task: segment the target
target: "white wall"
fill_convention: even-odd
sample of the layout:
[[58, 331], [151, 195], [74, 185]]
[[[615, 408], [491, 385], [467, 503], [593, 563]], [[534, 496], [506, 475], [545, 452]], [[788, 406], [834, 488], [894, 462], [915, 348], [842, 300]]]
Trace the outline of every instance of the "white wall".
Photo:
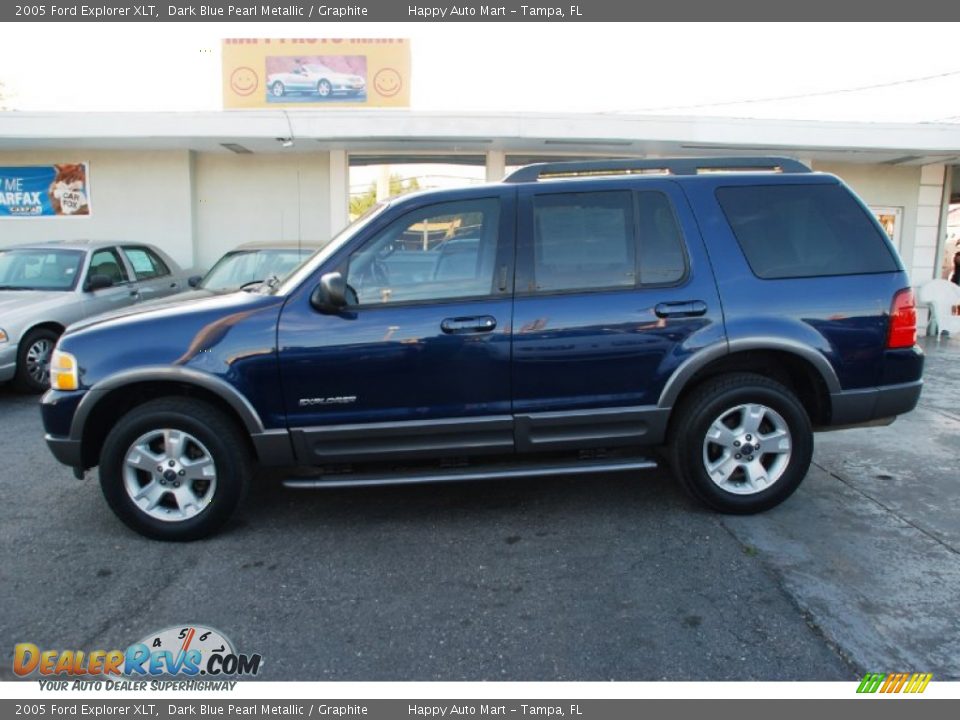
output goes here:
[[193, 157], [196, 256], [198, 265], [208, 267], [224, 252], [242, 243], [251, 241], [311, 239], [321, 241], [330, 238], [330, 205], [329, 152], [288, 154], [229, 154], [197, 153]]
[[43, 165], [58, 163], [88, 162], [91, 215], [59, 218], [0, 219], [0, 246], [62, 239], [125, 240], [151, 243], [163, 248], [180, 264], [190, 268], [193, 262], [189, 153], [185, 151], [98, 151], [65, 150], [55, 151], [0, 152], [0, 166]]

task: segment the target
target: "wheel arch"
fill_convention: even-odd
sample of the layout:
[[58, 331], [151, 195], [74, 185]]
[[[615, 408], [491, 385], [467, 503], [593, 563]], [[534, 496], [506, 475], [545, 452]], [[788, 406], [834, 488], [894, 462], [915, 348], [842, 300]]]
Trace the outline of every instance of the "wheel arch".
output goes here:
[[827, 359], [817, 351], [801, 344], [787, 341], [742, 340], [729, 342], [729, 347], [717, 346], [704, 353], [695, 355], [677, 369], [665, 385], [658, 403], [662, 408], [676, 408], [690, 392], [707, 379], [732, 372], [754, 372], [776, 380], [791, 389], [804, 407], [814, 427], [829, 424], [831, 409], [830, 395], [841, 389], [835, 372]]
[[154, 368], [121, 373], [97, 384], [84, 397], [78, 406], [71, 425], [71, 437], [80, 441], [82, 466], [86, 468], [97, 466], [104, 441], [118, 418], [139, 404], [160, 397], [190, 397], [202, 400], [215, 407], [236, 424], [248, 440], [251, 451], [257, 456], [257, 449], [252, 436], [263, 436], [265, 432], [261, 420], [253, 407], [236, 389], [218, 378], [182, 368]]
[[56, 321], [41, 321], [34, 324], [22, 332], [21, 337], [24, 339], [32, 332], [39, 329], [51, 330], [59, 336], [65, 331], [65, 325]]

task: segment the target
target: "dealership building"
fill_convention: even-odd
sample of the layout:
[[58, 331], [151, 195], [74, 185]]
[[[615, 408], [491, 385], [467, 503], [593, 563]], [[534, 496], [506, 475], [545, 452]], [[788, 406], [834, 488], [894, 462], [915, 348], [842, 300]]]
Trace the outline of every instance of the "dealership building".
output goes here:
[[89, 214], [42, 217], [0, 217], [0, 246], [59, 239], [120, 239], [154, 243], [186, 267], [207, 268], [225, 251], [246, 241], [274, 239], [326, 239], [348, 223], [351, 167], [420, 163], [462, 165], [491, 181], [499, 180], [509, 167], [546, 159], [597, 157], [660, 157], [730, 155], [787, 155], [846, 180], [876, 214], [896, 245], [915, 285], [942, 275], [955, 250], [956, 229], [949, 228], [950, 206], [960, 203], [960, 124], [904, 124], [755, 120], [722, 118], [635, 116], [612, 114], [431, 113], [389, 109], [266, 109], [176, 113], [0, 113], [0, 168], [86, 163]]

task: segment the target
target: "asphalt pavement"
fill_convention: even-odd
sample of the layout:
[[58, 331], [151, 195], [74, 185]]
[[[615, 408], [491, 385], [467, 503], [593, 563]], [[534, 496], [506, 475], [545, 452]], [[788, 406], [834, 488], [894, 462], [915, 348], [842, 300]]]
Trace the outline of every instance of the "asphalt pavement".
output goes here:
[[37, 401], [0, 387], [0, 652], [0, 679], [10, 679], [14, 643], [30, 641], [44, 648], [114, 649], [174, 624], [201, 624], [221, 630], [241, 652], [263, 655], [263, 679], [287, 680], [855, 680], [862, 671], [932, 671], [936, 677], [960, 677], [955, 597], [960, 596], [960, 531], [955, 517], [960, 414], [940, 393], [956, 396], [958, 341], [933, 351], [921, 410], [889, 427], [818, 435], [814, 468], [796, 495], [783, 506], [758, 517], [725, 518], [690, 503], [663, 470], [634, 475], [315, 491], [285, 490], [271, 477], [261, 476], [236, 519], [217, 537], [187, 545], [148, 541], [126, 529], [107, 509], [94, 476], [79, 482], [50, 456], [43, 441]]

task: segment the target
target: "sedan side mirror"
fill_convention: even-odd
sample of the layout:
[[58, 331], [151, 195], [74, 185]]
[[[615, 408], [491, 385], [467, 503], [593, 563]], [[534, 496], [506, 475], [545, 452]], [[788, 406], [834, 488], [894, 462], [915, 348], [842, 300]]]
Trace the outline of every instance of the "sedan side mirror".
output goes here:
[[194, 288], [198, 286], [202, 280], [202, 275], [195, 275], [188, 278], [188, 283], [190, 287]]
[[101, 274], [95, 274], [88, 277], [85, 288], [88, 291], [94, 291], [111, 287], [114, 285], [113, 281], [109, 276]]
[[318, 286], [313, 291], [310, 298], [311, 305], [318, 311], [330, 314], [339, 312], [343, 308], [347, 306], [346, 289], [346, 284], [345, 280], [340, 272], [333, 272], [322, 275]]

